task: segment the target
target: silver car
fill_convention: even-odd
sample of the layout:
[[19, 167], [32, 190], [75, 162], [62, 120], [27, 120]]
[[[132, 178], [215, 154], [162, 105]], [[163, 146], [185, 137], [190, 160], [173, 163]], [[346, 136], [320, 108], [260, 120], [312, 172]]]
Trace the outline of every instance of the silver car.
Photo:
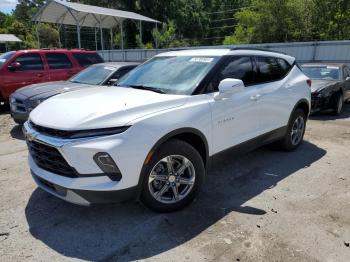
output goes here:
[[22, 125], [28, 118], [30, 112], [43, 101], [55, 95], [67, 92], [91, 87], [91, 85], [104, 85], [102, 86], [114, 85], [116, 81], [138, 65], [138, 63], [126, 62], [112, 62], [108, 63], [103, 63], [92, 65], [66, 81], [50, 82], [30, 85], [17, 90], [10, 96], [10, 101], [11, 115], [15, 122]]

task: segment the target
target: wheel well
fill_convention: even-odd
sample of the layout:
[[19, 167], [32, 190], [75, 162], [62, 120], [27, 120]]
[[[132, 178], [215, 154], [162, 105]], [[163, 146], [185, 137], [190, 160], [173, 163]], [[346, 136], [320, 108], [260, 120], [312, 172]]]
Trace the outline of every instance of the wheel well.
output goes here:
[[[172, 139], [178, 139], [183, 141], [189, 144], [195, 148], [199, 153], [200, 154], [205, 165], [207, 164], [208, 150], [207, 144], [206, 143], [205, 138], [201, 137], [201, 135], [191, 132], [181, 132], [183, 133], [178, 133], [167, 137], [163, 140], [161, 144], [163, 144], [168, 141]], [[161, 145], [157, 146], [158, 147]]]
[[310, 111], [308, 103], [303, 101], [304, 102], [300, 102], [297, 106], [296, 108], [299, 108], [303, 110], [306, 116], [310, 115], [309, 114], [309, 110]]

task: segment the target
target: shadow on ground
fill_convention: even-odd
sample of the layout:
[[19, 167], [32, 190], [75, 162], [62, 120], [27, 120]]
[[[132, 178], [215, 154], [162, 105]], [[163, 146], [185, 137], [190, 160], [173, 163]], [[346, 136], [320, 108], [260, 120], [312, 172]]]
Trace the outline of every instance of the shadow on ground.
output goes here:
[[238, 158], [227, 155], [218, 159], [208, 174], [204, 188], [196, 201], [184, 210], [168, 214], [156, 214], [136, 203], [104, 206], [82, 207], [70, 204], [55, 198], [39, 189], [35, 190], [30, 198], [25, 211], [31, 234], [52, 249], [67, 257], [89, 260], [111, 260], [126, 261], [142, 259], [151, 257], [174, 248], [192, 239], [231, 212], [239, 212], [263, 216], [268, 211], [251, 206], [245, 206], [246, 202], [272, 187], [278, 186], [278, 182], [317, 161], [325, 155], [326, 151], [305, 141], [297, 151], [289, 153], [273, 151], [263, 148]]
[[341, 119], [349, 119], [350, 121], [350, 103], [345, 103], [342, 111], [340, 115], [334, 115], [332, 111], [328, 111], [318, 112], [310, 116], [310, 119], [313, 120], [321, 120], [325, 121]]

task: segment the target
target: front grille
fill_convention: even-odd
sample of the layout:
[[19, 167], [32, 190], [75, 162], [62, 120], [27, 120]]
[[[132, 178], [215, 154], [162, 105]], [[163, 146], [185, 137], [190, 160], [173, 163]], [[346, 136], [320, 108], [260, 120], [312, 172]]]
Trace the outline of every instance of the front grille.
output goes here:
[[27, 141], [28, 148], [31, 156], [36, 164], [41, 168], [50, 172], [67, 177], [75, 178], [78, 177], [75, 169], [70, 166], [66, 161], [61, 154], [56, 148], [34, 141]]
[[15, 99], [11, 104], [13, 111], [16, 111], [25, 113], [27, 111], [24, 103], [22, 100], [15, 98]]

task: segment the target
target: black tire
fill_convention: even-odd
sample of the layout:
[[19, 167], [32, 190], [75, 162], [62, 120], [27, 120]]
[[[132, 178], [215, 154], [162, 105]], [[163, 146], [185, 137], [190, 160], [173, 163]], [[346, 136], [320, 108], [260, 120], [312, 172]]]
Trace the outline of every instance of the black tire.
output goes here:
[[344, 103], [344, 98], [342, 94], [343, 93], [338, 93], [334, 95], [333, 104], [333, 114], [336, 115], [340, 115], [342, 111]]
[[[170, 212], [181, 209], [191, 203], [197, 195], [203, 183], [205, 175], [205, 169], [202, 157], [196, 149], [189, 144], [181, 140], [174, 139], [168, 141], [161, 145], [159, 149], [153, 154], [150, 161], [143, 168], [141, 174], [143, 179], [141, 196], [140, 199], [142, 203], [152, 210], [159, 212]], [[186, 195], [179, 195], [184, 198], [177, 200], [175, 198], [175, 194], [173, 191], [173, 186], [178, 187], [175, 192], [180, 192], [180, 188], [186, 187], [188, 185], [181, 185], [170, 182], [170, 177], [174, 178], [175, 175], [171, 176], [165, 163], [160, 161], [169, 156], [181, 156], [190, 161], [191, 163], [191, 170], [194, 170], [195, 176], [194, 183], [191, 184], [190, 189]], [[164, 173], [162, 172], [159, 174], [166, 174], [166, 181], [159, 181], [149, 182], [152, 169], [164, 166]], [[161, 202], [162, 194], [159, 201], [154, 195], [155, 195], [161, 191], [165, 185], [170, 183], [169, 191], [164, 192], [173, 200], [168, 201], [178, 201], [174, 203], [165, 203]], [[156, 186], [159, 186], [159, 191], [155, 192], [150, 191], [155, 188], [153, 183], [156, 183]], [[184, 175], [186, 175], [184, 171]]]
[[[277, 142], [279, 148], [285, 151], [292, 151], [298, 148], [302, 142], [304, 137], [306, 122], [306, 118], [305, 111], [300, 108], [296, 108], [298, 109], [295, 109], [290, 118], [286, 134], [285, 135], [281, 140]], [[294, 125], [295, 125], [297, 119], [300, 119], [300, 116], [303, 120], [303, 129], [300, 133], [301, 136], [299, 141], [296, 142], [298, 143], [294, 143], [292, 135]]]

